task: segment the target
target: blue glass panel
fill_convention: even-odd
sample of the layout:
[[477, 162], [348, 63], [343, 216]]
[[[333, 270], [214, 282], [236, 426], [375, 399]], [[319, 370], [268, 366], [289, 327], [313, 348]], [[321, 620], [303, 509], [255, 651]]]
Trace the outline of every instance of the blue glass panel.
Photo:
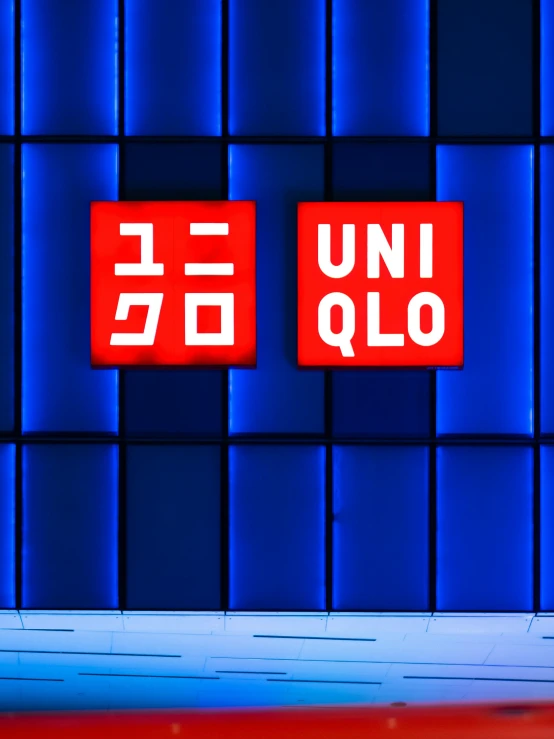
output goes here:
[[437, 431], [441, 434], [504, 434], [531, 435], [533, 428], [533, 148], [525, 145], [496, 146], [439, 146], [437, 152], [437, 200], [464, 201], [465, 365], [462, 371], [437, 371]]
[[230, 533], [229, 551], [230, 583], [230, 609], [235, 610], [322, 610], [325, 605], [325, 451], [323, 447], [305, 446], [264, 446], [231, 447], [229, 463], [230, 496], [229, 503]]
[[125, 123], [126, 133], [136, 135], [220, 135], [221, 129], [221, 0], [133, 0], [126, 4], [125, 22], [126, 30], [125, 63], [126, 106]]
[[415, 135], [423, 136], [429, 134], [429, 15], [428, 0], [392, 0], [361, 3], [357, 0], [333, 0], [333, 133], [337, 135]]
[[[222, 429], [222, 375], [220, 371], [175, 370], [170, 372], [150, 371], [130, 371], [125, 373], [125, 426], [127, 434], [136, 435], [178, 434], [219, 435]], [[222, 195], [221, 166], [221, 149], [218, 143], [200, 144], [129, 144], [126, 148], [124, 183], [125, 200], [177, 200], [220, 199]]]
[[118, 453], [116, 446], [74, 444], [70, 445], [40, 445], [23, 447], [23, 550], [22, 573], [22, 608], [33, 609], [117, 609], [117, 542], [118, 520], [117, 499]]
[[554, 611], [554, 448], [546, 446], [541, 448], [540, 467], [540, 487], [541, 491], [540, 500], [541, 511], [540, 516], [541, 529], [540, 534], [540, 609], [544, 611]]
[[[332, 387], [333, 409], [332, 414], [333, 432], [335, 436], [413, 436], [427, 437], [430, 432], [430, 374], [426, 371], [338, 371], [333, 373]], [[338, 143], [333, 146], [333, 198], [338, 201], [418, 201], [430, 199], [430, 152], [427, 144], [409, 144], [405, 143], [383, 144]]]
[[0, 431], [9, 431], [13, 429], [14, 423], [14, 287], [13, 260], [14, 254], [13, 243], [13, 216], [14, 212], [13, 203], [14, 164], [13, 157], [13, 145], [0, 145], [0, 358]]
[[532, 72], [533, 61], [532, 32], [533, 3], [517, 0], [441, 0], [438, 4], [438, 127], [440, 135], [531, 135], [533, 123], [532, 113], [533, 95]]
[[117, 0], [80, 0], [74, 3], [63, 0], [22, 0], [22, 130], [24, 134], [115, 134], [117, 130], [117, 23]]
[[531, 611], [533, 603], [533, 449], [512, 447], [451, 447], [437, 449], [437, 609], [451, 611]]
[[541, 344], [541, 364], [540, 429], [542, 434], [554, 434], [554, 389], [553, 385], [554, 369], [554, 212], [552, 205], [554, 198], [554, 146], [542, 146], [540, 153], [541, 222], [540, 227], [541, 249], [541, 260], [540, 264], [541, 284], [540, 300], [541, 304], [540, 338]]
[[14, 128], [14, 3], [6, 0], [0, 4], [0, 123], [0, 135], [6, 135], [13, 134]]
[[346, 447], [333, 448], [333, 609], [348, 611], [374, 611], [389, 610], [396, 611], [424, 610], [428, 608], [429, 557], [428, 510], [428, 449], [423, 447]]
[[197, 609], [217, 610], [220, 606], [220, 448], [213, 446], [130, 446], [127, 453], [126, 544], [127, 577], [126, 596], [126, 607], [132, 609], [192, 610]]
[[296, 287], [297, 255], [296, 213], [298, 202], [323, 200], [323, 148], [319, 146], [287, 145], [232, 145], [230, 153], [230, 199], [257, 200], [257, 370], [230, 370], [230, 397], [229, 420], [231, 433], [262, 432], [277, 432], [322, 433], [324, 429], [323, 386], [323, 373], [319, 371], [300, 371], [297, 367]]
[[541, 88], [540, 92], [541, 108], [541, 135], [554, 135], [554, 0], [541, 0], [540, 5], [541, 33], [540, 47], [541, 51]]
[[280, 0], [274, 4], [257, 0], [229, 0], [229, 132], [234, 135], [321, 135], [325, 133], [325, 0]]
[[113, 370], [92, 370], [90, 366], [90, 310], [88, 297], [90, 292], [90, 201], [95, 200], [115, 200], [117, 196], [117, 147], [113, 145], [91, 145], [85, 144], [39, 145], [23, 145], [23, 353], [22, 422], [24, 431], [100, 431], [115, 432], [117, 428], [117, 372]]
[[15, 462], [15, 446], [3, 444], [0, 448], [0, 609], [8, 609], [15, 608]]

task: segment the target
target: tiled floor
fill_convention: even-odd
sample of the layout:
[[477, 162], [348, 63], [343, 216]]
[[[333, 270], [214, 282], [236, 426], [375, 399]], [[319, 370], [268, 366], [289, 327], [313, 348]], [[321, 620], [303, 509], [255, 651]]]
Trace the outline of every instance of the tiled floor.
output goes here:
[[478, 615], [404, 614], [244, 614], [222, 613], [190, 614], [23, 612], [0, 612], [0, 710], [87, 709], [256, 706], [492, 700], [554, 699], [554, 614]]

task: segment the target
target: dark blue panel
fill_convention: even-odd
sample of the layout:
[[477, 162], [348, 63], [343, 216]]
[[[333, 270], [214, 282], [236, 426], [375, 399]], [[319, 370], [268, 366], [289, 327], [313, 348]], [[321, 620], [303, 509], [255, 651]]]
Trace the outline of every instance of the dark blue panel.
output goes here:
[[115, 134], [117, 127], [117, 25], [117, 0], [80, 0], [74, 3], [63, 0], [22, 0], [22, 128], [24, 134]]
[[[220, 435], [222, 427], [222, 373], [218, 371], [177, 370], [168, 372], [152, 371], [130, 371], [125, 373], [125, 420], [127, 433], [134, 435], [177, 434]], [[221, 149], [219, 144], [131, 144], [126, 147], [125, 170], [125, 198], [129, 200], [164, 200], [219, 199], [222, 195], [221, 168]]]
[[541, 524], [540, 537], [540, 609], [544, 611], [554, 611], [554, 448], [545, 446], [541, 448], [540, 467], [540, 486], [541, 490], [540, 501], [540, 520]]
[[220, 135], [221, 128], [221, 0], [133, 0], [127, 3], [125, 16], [126, 36], [125, 58], [126, 76], [126, 106], [125, 123], [126, 133], [136, 135]]
[[14, 291], [13, 258], [14, 254], [13, 243], [13, 188], [14, 178], [13, 145], [0, 145], [0, 358], [0, 431], [9, 431], [13, 429], [14, 422]]
[[123, 174], [125, 196], [127, 200], [210, 200], [222, 198], [221, 144], [217, 143], [178, 144], [174, 143], [152, 144], [134, 144], [126, 144], [125, 166]]
[[437, 200], [464, 201], [465, 365], [462, 371], [437, 371], [437, 431], [441, 434], [507, 434], [530, 435], [533, 431], [533, 150], [531, 146], [497, 146], [439, 146], [437, 153]]
[[[429, 373], [425, 371], [373, 371], [359, 371], [334, 372], [332, 385], [333, 407], [332, 418], [334, 436], [428, 436], [430, 432], [430, 408]], [[333, 146], [333, 198], [338, 201], [420, 201], [430, 199], [430, 152], [427, 144], [372, 144], [340, 143]]]
[[522, 0], [441, 0], [438, 4], [438, 126], [440, 135], [532, 135], [532, 111], [533, 100], [532, 69], [532, 15], [533, 3]]
[[437, 450], [437, 610], [453, 611], [531, 611], [533, 604], [533, 449], [512, 447], [451, 447]]
[[554, 135], [554, 0], [541, 0], [540, 7], [541, 29], [541, 123], [541, 135]]
[[554, 353], [554, 211], [552, 207], [554, 200], [554, 146], [543, 146], [540, 153], [541, 221], [540, 225], [541, 243], [541, 261], [540, 265], [541, 281], [540, 301], [541, 305], [541, 319], [540, 323], [541, 337], [541, 373], [540, 418], [541, 434], [554, 434]]
[[113, 609], [117, 607], [117, 533], [118, 529], [117, 486], [118, 470], [117, 449], [114, 445], [44, 445], [28, 446], [23, 449], [23, 550], [22, 573], [22, 607], [32, 609]]
[[126, 539], [127, 584], [126, 589], [126, 606], [131, 609], [193, 610], [198, 609], [217, 610], [220, 606], [220, 448], [212, 446], [133, 446], [128, 449], [127, 462]]
[[333, 448], [333, 609], [347, 611], [396, 611], [425, 610], [429, 607], [428, 596], [429, 569], [428, 532], [428, 449], [423, 447], [346, 447]]
[[333, 133], [337, 135], [401, 135], [424, 136], [429, 134], [429, 17], [428, 0], [392, 0], [361, 3], [357, 0], [333, 0]]
[[0, 4], [0, 124], [0, 135], [6, 135], [13, 134], [14, 128], [14, 3], [5, 1]]
[[333, 372], [332, 389], [332, 398], [333, 410], [332, 415], [333, 435], [337, 437], [427, 437], [430, 432], [430, 380], [428, 372], [386, 371], [357, 371]]
[[300, 371], [297, 367], [296, 287], [297, 257], [296, 211], [298, 202], [323, 200], [323, 148], [319, 146], [285, 145], [232, 145], [230, 149], [230, 199], [257, 200], [257, 370], [230, 370], [229, 424], [231, 433], [262, 432], [279, 432], [322, 433], [324, 429], [323, 373], [319, 371]]
[[117, 372], [112, 370], [92, 370], [90, 366], [90, 245], [90, 201], [95, 200], [115, 200], [117, 196], [117, 147], [113, 145], [66, 144], [58, 145], [23, 145], [23, 357], [23, 431], [117, 431]]
[[431, 181], [430, 149], [427, 143], [383, 143], [373, 144], [342, 142], [333, 144], [333, 158], [332, 179], [333, 199], [337, 201], [376, 201], [380, 202], [395, 201], [425, 201], [431, 199]]
[[229, 507], [230, 529], [229, 555], [230, 577], [230, 609], [235, 610], [322, 610], [325, 605], [325, 451], [323, 447], [305, 446], [283, 446], [244, 446], [231, 448], [229, 463], [230, 494]]
[[8, 609], [15, 608], [15, 476], [15, 446], [3, 444], [0, 448], [0, 609]]
[[219, 371], [191, 371], [130, 371], [125, 373], [125, 417], [127, 433], [132, 436], [182, 436], [219, 436], [222, 429], [222, 392], [223, 380]]
[[281, 0], [271, 3], [254, 0], [229, 0], [229, 132], [234, 135], [321, 135], [325, 133], [325, 0]]

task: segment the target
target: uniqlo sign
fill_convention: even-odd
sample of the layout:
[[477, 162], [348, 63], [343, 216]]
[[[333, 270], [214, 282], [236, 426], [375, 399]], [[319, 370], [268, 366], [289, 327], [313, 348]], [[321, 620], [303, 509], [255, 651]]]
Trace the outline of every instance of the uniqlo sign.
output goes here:
[[417, 367], [461, 367], [463, 363], [463, 204], [458, 202], [424, 203], [300, 203], [298, 209], [298, 361], [300, 366]]
[[93, 366], [149, 366], [164, 365], [187, 366], [254, 366], [256, 362], [255, 223], [255, 202], [226, 202], [96, 202], [91, 204], [91, 360]]

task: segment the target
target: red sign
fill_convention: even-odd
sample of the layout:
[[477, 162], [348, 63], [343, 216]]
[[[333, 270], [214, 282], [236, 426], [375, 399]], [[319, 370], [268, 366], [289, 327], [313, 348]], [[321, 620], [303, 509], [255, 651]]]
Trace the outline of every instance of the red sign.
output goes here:
[[255, 235], [255, 202], [97, 202], [91, 204], [91, 360], [93, 366], [167, 365], [186, 366], [254, 366], [256, 362]]
[[298, 360], [300, 366], [417, 367], [461, 367], [463, 363], [463, 204], [458, 202], [424, 203], [300, 203], [298, 209]]

